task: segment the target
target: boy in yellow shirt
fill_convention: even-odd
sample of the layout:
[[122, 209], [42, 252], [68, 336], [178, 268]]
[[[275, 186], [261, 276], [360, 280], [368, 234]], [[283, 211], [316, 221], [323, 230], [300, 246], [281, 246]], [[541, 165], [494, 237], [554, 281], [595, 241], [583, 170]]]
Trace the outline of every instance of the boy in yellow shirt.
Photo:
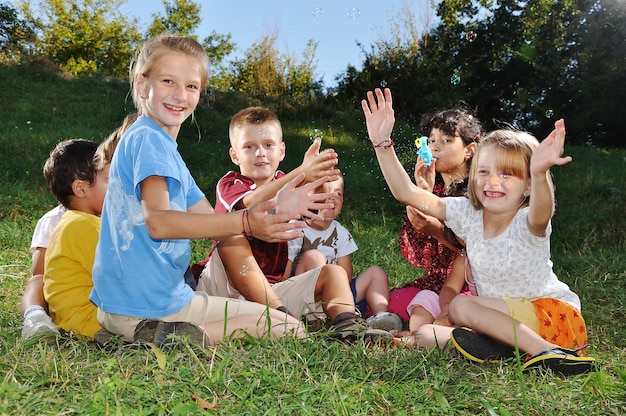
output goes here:
[[44, 294], [52, 320], [63, 330], [92, 339], [95, 333], [101, 328], [96, 318], [97, 307], [88, 299], [93, 286], [91, 273], [99, 234], [101, 212], [108, 181], [108, 164], [99, 167], [94, 157], [98, 148], [98, 144], [88, 140], [77, 139], [63, 141], [57, 145], [44, 165], [44, 176], [52, 192], [58, 200], [67, 210], [54, 230], [46, 254], [43, 280]]

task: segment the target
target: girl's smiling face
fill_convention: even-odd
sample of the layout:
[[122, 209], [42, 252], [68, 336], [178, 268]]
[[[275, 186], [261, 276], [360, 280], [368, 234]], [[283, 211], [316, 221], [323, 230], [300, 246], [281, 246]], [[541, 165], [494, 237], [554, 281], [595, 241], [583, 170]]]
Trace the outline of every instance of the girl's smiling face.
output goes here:
[[482, 148], [474, 162], [476, 165], [476, 173], [473, 184], [476, 196], [485, 211], [495, 213], [499, 213], [511, 211], [516, 211], [523, 205], [525, 198], [529, 195], [530, 184], [529, 180], [524, 178], [522, 172], [517, 172], [512, 168], [507, 168], [502, 161], [503, 155], [496, 145], [489, 145]]
[[140, 94], [144, 101], [145, 114], [153, 120], [176, 140], [181, 125], [193, 112], [198, 104], [202, 85], [200, 68], [196, 59], [185, 55], [171, 54], [162, 57], [150, 73], [144, 76], [138, 74], [135, 87], [139, 88]]

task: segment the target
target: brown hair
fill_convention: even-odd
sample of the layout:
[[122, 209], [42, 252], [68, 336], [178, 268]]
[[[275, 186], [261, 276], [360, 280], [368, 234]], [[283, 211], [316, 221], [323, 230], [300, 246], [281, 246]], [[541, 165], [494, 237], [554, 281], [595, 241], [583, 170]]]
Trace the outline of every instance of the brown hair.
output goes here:
[[208, 58], [205, 50], [198, 42], [191, 38], [173, 35], [168, 33], [164, 33], [145, 42], [130, 69], [130, 80], [134, 103], [140, 115], [144, 115], [143, 101], [140, 96], [140, 91], [134, 88], [135, 79], [137, 75], [148, 77], [150, 73], [163, 57], [174, 54], [189, 56], [197, 59], [199, 65], [201, 76], [201, 85], [205, 86], [208, 79]]
[[94, 156], [94, 160], [98, 171], [111, 164], [114, 152], [122, 136], [129, 127], [138, 119], [138, 113], [134, 113], [125, 117], [125, 118], [121, 126], [116, 129], [99, 145]]
[[275, 123], [278, 127], [278, 129], [281, 133], [280, 139], [282, 140], [282, 130], [280, 122], [276, 114], [267, 108], [259, 107], [249, 107], [237, 112], [232, 118], [229, 127], [229, 136], [231, 140], [231, 146], [232, 144], [232, 140], [236, 135], [237, 130], [245, 126], [249, 125], [269, 123]]

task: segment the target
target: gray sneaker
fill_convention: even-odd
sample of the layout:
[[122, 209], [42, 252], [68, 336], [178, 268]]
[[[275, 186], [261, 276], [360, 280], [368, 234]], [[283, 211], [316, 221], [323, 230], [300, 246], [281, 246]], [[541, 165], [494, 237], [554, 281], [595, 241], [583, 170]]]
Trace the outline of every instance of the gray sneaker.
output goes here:
[[23, 324], [22, 333], [22, 340], [29, 340], [39, 336], [50, 335], [55, 337], [61, 335], [58, 327], [46, 313], [39, 313], [25, 320]]
[[386, 331], [372, 328], [356, 320], [346, 320], [338, 325], [334, 325], [330, 328], [329, 336], [331, 339], [341, 341], [347, 343], [354, 343], [362, 339], [367, 345], [393, 342], [393, 336]]
[[370, 327], [387, 331], [398, 330], [402, 330], [402, 321], [400, 317], [396, 314], [388, 312], [381, 312], [366, 319], [366, 322]]
[[141, 321], [137, 326], [134, 333], [134, 341], [142, 343], [151, 342], [159, 348], [164, 349], [170, 348], [177, 343], [176, 337], [187, 337], [190, 343], [204, 347], [208, 347], [210, 343], [207, 334], [197, 325], [187, 322], [167, 322], [151, 319], [146, 319]]
[[103, 328], [102, 328], [94, 334], [94, 340], [97, 346], [104, 351], [113, 352], [119, 349], [126, 344], [121, 335], [115, 334]]

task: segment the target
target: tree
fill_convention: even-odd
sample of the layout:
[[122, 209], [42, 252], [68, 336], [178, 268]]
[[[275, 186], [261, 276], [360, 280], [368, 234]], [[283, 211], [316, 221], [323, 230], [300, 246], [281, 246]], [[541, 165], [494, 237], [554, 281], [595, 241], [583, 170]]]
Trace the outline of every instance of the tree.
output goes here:
[[563, 89], [561, 116], [565, 116], [568, 129], [568, 138], [572, 138], [574, 143], [583, 143], [605, 147], [626, 147], [624, 136], [626, 129], [626, 118], [621, 104], [626, 96], [626, 2], [618, 0], [599, 0], [590, 5], [580, 17], [580, 23], [570, 29], [577, 35], [567, 79]]
[[134, 50], [141, 40], [141, 36], [136, 28], [137, 20], [134, 18], [129, 20], [118, 11], [120, 6], [126, 0], [41, 0], [36, 8], [38, 15], [33, 11], [32, 2], [20, 1], [19, 6], [28, 22], [35, 27], [39, 40], [35, 45], [38, 52], [52, 60], [63, 70], [74, 75], [93, 75], [97, 74], [128, 77], [128, 66]]
[[0, 4], [0, 63], [19, 62], [22, 56], [29, 53], [29, 47], [35, 40], [35, 29], [27, 22], [19, 18], [17, 10], [8, 5]]
[[294, 54], [281, 54], [276, 45], [278, 37], [275, 33], [263, 36], [261, 40], [254, 43], [251, 48], [247, 50], [242, 59], [234, 61], [231, 77], [231, 88], [237, 91], [255, 95], [266, 95], [284, 99], [288, 98], [301, 104], [307, 103], [314, 97], [321, 94], [322, 85], [321, 80], [315, 80], [315, 72], [317, 64], [315, 57], [317, 43], [311, 40], [303, 52], [303, 59], [299, 60]]
[[[358, 100], [366, 90], [385, 84], [394, 89], [394, 104], [400, 117], [415, 121], [422, 114], [463, 101], [474, 110], [489, 129], [511, 124], [544, 138], [553, 127], [554, 119], [564, 116], [574, 128], [569, 135], [570, 143], [582, 143], [587, 140], [604, 145], [621, 137], [624, 117], [618, 114], [621, 108], [617, 103], [625, 96], [626, 70], [624, 44], [626, 24], [623, 2], [615, 0], [504, 0], [450, 0], [437, 3], [437, 12], [440, 22], [416, 42], [414, 26], [406, 23], [401, 31], [396, 28], [392, 39], [378, 42], [366, 56], [360, 73], [350, 66], [345, 78], [338, 83], [337, 97], [345, 103]], [[401, 14], [406, 18], [411, 15], [403, 10]]]
[[201, 22], [200, 14], [201, 10], [201, 6], [193, 1], [187, 0], [173, 0], [171, 4], [166, 0], [162, 2], [165, 9], [165, 15], [157, 14], [153, 14], [153, 21], [148, 30], [148, 37], [154, 37], [164, 32], [168, 32], [174, 34], [184, 36], [191, 37], [197, 40], [197, 36], [193, 35]]

